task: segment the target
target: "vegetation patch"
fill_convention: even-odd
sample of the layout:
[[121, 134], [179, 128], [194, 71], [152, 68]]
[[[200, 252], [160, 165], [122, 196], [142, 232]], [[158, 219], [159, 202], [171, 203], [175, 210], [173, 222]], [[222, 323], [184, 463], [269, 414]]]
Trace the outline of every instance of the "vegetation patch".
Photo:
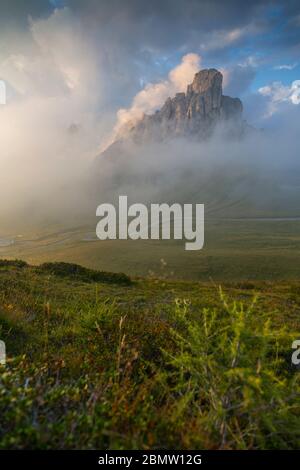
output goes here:
[[48, 275], [49, 271], [30, 267], [23, 270], [10, 266], [0, 272], [0, 337], [7, 345], [7, 364], [0, 367], [0, 449], [158, 449], [298, 449], [300, 444], [300, 374], [290, 367], [293, 340], [298, 339], [300, 330], [299, 311], [300, 282], [288, 283], [255, 283], [251, 286], [234, 283], [221, 288], [209, 283], [201, 283], [138, 279], [130, 287], [114, 283], [86, 281], [69, 275]]
[[38, 270], [52, 274], [57, 276], [66, 277], [76, 278], [82, 280], [86, 282], [104, 282], [130, 285], [131, 281], [130, 277], [123, 273], [113, 273], [101, 271], [92, 270], [79, 265], [78, 264], [62, 262], [51, 262], [49, 263], [44, 263], [39, 266]]
[[0, 259], [0, 268], [5, 267], [11, 267], [24, 268], [29, 266], [28, 263], [22, 260], [15, 259], [13, 260], [4, 259]]

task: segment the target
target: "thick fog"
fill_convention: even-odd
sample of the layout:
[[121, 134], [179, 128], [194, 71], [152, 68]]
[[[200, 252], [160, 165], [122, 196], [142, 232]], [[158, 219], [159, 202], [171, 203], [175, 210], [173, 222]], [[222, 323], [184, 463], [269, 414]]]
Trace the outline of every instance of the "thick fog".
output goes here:
[[[5, 81], [7, 88], [7, 104], [0, 106], [0, 208], [2, 225], [13, 224], [15, 219], [31, 225], [40, 221], [58, 222], [74, 216], [90, 218], [94, 216], [97, 204], [125, 193], [135, 202], [158, 200], [205, 202], [210, 212], [219, 216], [234, 213], [225, 209], [237, 207], [239, 216], [242, 210], [251, 215], [253, 207], [270, 208], [282, 215], [285, 209], [294, 211], [299, 193], [299, 152], [297, 143], [299, 132], [299, 88], [297, 83], [283, 89], [263, 88], [258, 92], [249, 91], [243, 98], [247, 120], [256, 130], [242, 140], [234, 141], [224, 137], [223, 129], [218, 129], [210, 141], [198, 143], [187, 140], [135, 147], [128, 144], [126, 151], [109, 162], [100, 152], [108, 146], [128, 123], [137, 119], [144, 113], [152, 113], [161, 106], [167, 97], [185, 89], [199, 69], [206, 67], [206, 59], [193, 50], [185, 51], [175, 65], [169, 68], [164, 75], [144, 84], [142, 76], [137, 76], [137, 67], [132, 70], [131, 44], [126, 53], [94, 27], [86, 28], [86, 16], [83, 23], [68, 8], [55, 11], [42, 19], [29, 19], [23, 28], [10, 29], [10, 47], [0, 49], [0, 78]], [[224, 94], [239, 92], [244, 93], [251, 67], [241, 73], [240, 67], [223, 69], [224, 76]], [[134, 72], [135, 82], [130, 78]]]

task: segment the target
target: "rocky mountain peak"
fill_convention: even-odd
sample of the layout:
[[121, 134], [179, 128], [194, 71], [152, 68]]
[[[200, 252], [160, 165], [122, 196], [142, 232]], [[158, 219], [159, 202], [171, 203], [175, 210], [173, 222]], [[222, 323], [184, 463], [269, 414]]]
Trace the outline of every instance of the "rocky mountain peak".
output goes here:
[[187, 88], [186, 92], [177, 93], [174, 98], [168, 98], [162, 108], [151, 115], [146, 115], [134, 126], [124, 134], [119, 136], [119, 140], [130, 139], [137, 143], [142, 143], [152, 141], [161, 141], [176, 137], [192, 137], [197, 139], [201, 139], [209, 137], [218, 124], [226, 124], [232, 135], [240, 136], [244, 132], [246, 125], [242, 118], [242, 102], [237, 98], [222, 95], [222, 84], [223, 78], [222, 73], [215, 69], [204, 69], [195, 74], [193, 81]]
[[223, 76], [218, 70], [214, 69], [204, 69], [195, 74], [192, 84], [188, 85], [187, 93], [195, 92], [193, 93], [206, 93], [209, 89], [213, 88], [214, 90], [222, 93], [222, 84]]

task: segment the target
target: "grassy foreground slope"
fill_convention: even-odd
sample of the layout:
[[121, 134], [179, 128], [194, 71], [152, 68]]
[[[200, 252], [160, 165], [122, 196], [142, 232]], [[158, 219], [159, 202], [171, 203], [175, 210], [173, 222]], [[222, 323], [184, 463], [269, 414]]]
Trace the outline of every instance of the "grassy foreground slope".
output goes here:
[[0, 448], [93, 448], [106, 449], [203, 448], [248, 449], [300, 448], [300, 393], [299, 374], [290, 367], [292, 341], [300, 337], [300, 281], [286, 283], [258, 282], [225, 283], [221, 288], [213, 283], [138, 279], [132, 281], [126, 276], [95, 272], [67, 264], [49, 264], [34, 268], [21, 262], [0, 262], [0, 338], [6, 342], [8, 362], [0, 367]]

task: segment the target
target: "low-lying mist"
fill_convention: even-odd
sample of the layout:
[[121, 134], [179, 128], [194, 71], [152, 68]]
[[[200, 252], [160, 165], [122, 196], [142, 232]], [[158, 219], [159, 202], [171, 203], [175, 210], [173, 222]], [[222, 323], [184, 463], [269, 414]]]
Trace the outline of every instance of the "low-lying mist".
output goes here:
[[42, 223], [63, 223], [75, 219], [83, 221], [94, 217], [97, 205], [103, 202], [117, 201], [119, 195], [126, 194], [131, 202], [191, 202], [206, 203], [206, 214], [218, 217], [235, 217], [299, 215], [298, 206], [300, 191], [299, 160], [295, 130], [282, 127], [278, 132], [254, 130], [240, 140], [232, 140], [217, 130], [209, 140], [200, 142], [187, 139], [176, 139], [166, 142], [137, 145], [130, 142], [116, 143], [108, 153], [96, 154], [101, 125], [94, 124], [87, 128], [74, 125], [60, 127], [57, 122], [49, 120], [50, 110], [47, 103], [46, 124], [41, 115], [42, 104], [39, 112], [26, 115], [26, 110], [9, 108], [5, 113], [8, 120], [7, 127], [1, 125], [1, 160], [0, 206], [2, 225], [38, 225]]
[[119, 194], [126, 194], [132, 202], [180, 202], [184, 203], [191, 202], [205, 203], [207, 215], [219, 217], [238, 216], [236, 217], [298, 215], [298, 204], [300, 192], [300, 165], [295, 134], [284, 128], [279, 133], [252, 130], [244, 138], [233, 140], [225, 136], [224, 129], [217, 129], [210, 140], [199, 142], [187, 139], [176, 139], [166, 142], [141, 145], [135, 145], [129, 142], [122, 142], [114, 146], [108, 154], [99, 156], [95, 163], [94, 181], [98, 181], [97, 192], [99, 201], [108, 200], [116, 201]]

